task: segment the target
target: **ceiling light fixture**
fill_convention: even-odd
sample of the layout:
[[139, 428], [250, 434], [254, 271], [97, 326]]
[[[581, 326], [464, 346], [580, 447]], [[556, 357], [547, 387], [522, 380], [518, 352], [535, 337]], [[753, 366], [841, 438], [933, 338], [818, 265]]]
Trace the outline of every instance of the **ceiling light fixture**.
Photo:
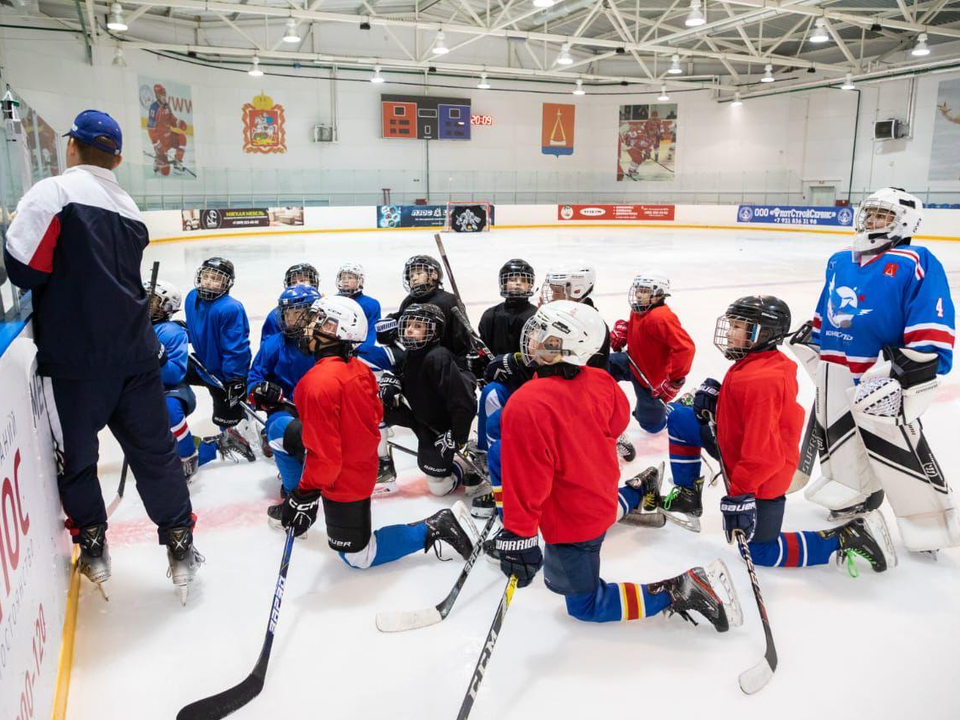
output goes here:
[[809, 38], [809, 42], [817, 44], [825, 43], [830, 39], [826, 29], [824, 18], [817, 18], [815, 21], [815, 27], [814, 31]]
[[482, 73], [479, 81], [476, 88], [483, 89], [490, 89], [491, 87], [487, 80], [487, 73]]
[[445, 35], [442, 30], [438, 30], [436, 37], [436, 41], [432, 50], [433, 53], [438, 55], [447, 54], [449, 50], [445, 43]]
[[128, 30], [128, 27], [123, 18], [122, 7], [119, 3], [113, 3], [111, 6], [107, 24], [108, 29], [115, 32], [124, 32]]
[[739, 90], [735, 94], [734, 99], [731, 103], [731, 107], [741, 107], [743, 104]]
[[929, 55], [931, 51], [927, 45], [927, 41], [928, 37], [926, 33], [919, 33], [916, 44], [911, 51], [911, 55], [921, 57]]
[[570, 44], [564, 44], [561, 49], [561, 51], [557, 59], [557, 64], [562, 65], [571, 65], [574, 61], [570, 53]]
[[575, 95], [585, 95], [585, 91], [582, 86], [582, 79], [577, 79], [575, 89], [571, 92]]
[[707, 22], [701, 9], [701, 4], [700, 0], [691, 0], [689, 12], [685, 20], [685, 25], [688, 27], [698, 27], [703, 25]]
[[775, 80], [772, 73], [772, 64], [766, 64], [764, 70], [764, 74], [759, 81], [766, 83], [774, 82]]
[[680, 57], [678, 54], [674, 54], [671, 59], [671, 64], [666, 73], [673, 75], [678, 75], [683, 74], [683, 70], [680, 64]]
[[671, 100], [667, 93], [666, 86], [662, 84], [661, 89], [661, 94], [657, 99], [661, 102], [665, 102]]
[[124, 58], [123, 51], [121, 47], [116, 47], [115, 54], [111, 64], [122, 68], [127, 66], [127, 63]]
[[374, 73], [370, 80], [371, 83], [380, 84], [385, 82], [385, 80], [381, 74], [381, 66], [374, 66]]
[[298, 43], [301, 39], [297, 31], [297, 22], [293, 17], [287, 19], [285, 33], [282, 40], [287, 43]]
[[842, 90], [854, 90], [855, 86], [852, 79], [852, 75], [849, 71], [845, 76], [845, 80], [841, 87]]
[[252, 77], [259, 77], [263, 76], [263, 72], [259, 66], [260, 61], [258, 56], [254, 55], [252, 59], [252, 64], [248, 71], [248, 75]]

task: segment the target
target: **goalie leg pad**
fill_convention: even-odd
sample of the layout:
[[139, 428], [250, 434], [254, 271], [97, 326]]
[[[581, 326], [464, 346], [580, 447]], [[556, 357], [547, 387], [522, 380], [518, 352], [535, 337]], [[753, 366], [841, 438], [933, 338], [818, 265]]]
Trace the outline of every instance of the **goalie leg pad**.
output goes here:
[[831, 510], [845, 508], [862, 502], [881, 487], [867, 458], [866, 451], [858, 434], [847, 391], [854, 389], [853, 377], [846, 367], [833, 363], [821, 362], [817, 369], [816, 422], [824, 429], [820, 441], [820, 463], [822, 476], [806, 488], [804, 492], [806, 498]]

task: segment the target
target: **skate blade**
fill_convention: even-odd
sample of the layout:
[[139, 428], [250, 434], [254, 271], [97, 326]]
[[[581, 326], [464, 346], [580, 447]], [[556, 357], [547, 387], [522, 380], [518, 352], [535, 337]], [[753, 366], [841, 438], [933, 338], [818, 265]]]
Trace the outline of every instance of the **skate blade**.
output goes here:
[[486, 480], [482, 480], [481, 482], [475, 485], [465, 485], [464, 488], [466, 497], [471, 499], [492, 493], [493, 488], [490, 482]]
[[496, 513], [496, 508], [484, 509], [478, 509], [471, 507], [470, 513], [473, 518], [480, 520], [486, 521]]
[[627, 514], [622, 518], [621, 523], [642, 527], [660, 528], [665, 526], [667, 518], [663, 513], [655, 511], [653, 512], [631, 512]]
[[451, 508], [458, 522], [470, 538], [472, 545], [475, 545], [480, 539], [479, 531], [469, 511], [464, 503], [458, 500]]
[[735, 587], [730, 579], [729, 571], [724, 561], [718, 558], [709, 563], [705, 570], [711, 585], [723, 602], [728, 622], [729, 628], [740, 627], [743, 622], [743, 613]]
[[701, 533], [701, 523], [699, 518], [680, 514], [673, 514], [666, 511], [662, 508], [658, 508], [657, 512], [661, 514], [668, 520], [691, 532], [697, 533]]
[[883, 544], [885, 552], [887, 556], [887, 569], [898, 566], [898, 558], [895, 546], [893, 542], [883, 513], [878, 510], [869, 512], [865, 517], [867, 525], [871, 530], [879, 533], [878, 540]]
[[109, 597], [104, 588], [103, 583], [98, 582], [94, 582], [93, 584], [99, 592], [101, 596], [105, 602], [109, 602]]
[[186, 584], [182, 585], [177, 585], [176, 588], [178, 596], [182, 606], [186, 606], [189, 593], [189, 586]]

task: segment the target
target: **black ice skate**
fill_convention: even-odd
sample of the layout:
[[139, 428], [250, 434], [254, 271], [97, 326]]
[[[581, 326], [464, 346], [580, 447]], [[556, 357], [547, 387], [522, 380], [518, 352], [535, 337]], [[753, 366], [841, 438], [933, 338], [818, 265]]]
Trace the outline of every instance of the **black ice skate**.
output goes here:
[[865, 516], [852, 520], [839, 528], [819, 533], [824, 537], [837, 536], [840, 543], [840, 549], [837, 554], [837, 564], [841, 566], [846, 565], [847, 572], [854, 578], [860, 575], [855, 563], [856, 556], [867, 560], [875, 572], [882, 572], [897, 565], [897, 556], [883, 515], [878, 512], [872, 512]]
[[652, 466], [626, 481], [625, 485], [640, 493], [643, 498], [640, 505], [622, 517], [621, 522], [650, 527], [663, 527], [666, 522], [666, 517], [663, 513], [657, 512], [661, 499], [660, 488], [662, 483], [664, 466], [662, 462], [658, 468]]
[[619, 436], [616, 443], [617, 453], [626, 463], [632, 462], [636, 457], [636, 449], [632, 442], [630, 442], [625, 433]]
[[[688, 614], [695, 611], [711, 623], [718, 632], [726, 632], [731, 626], [736, 627], [742, 623], [742, 613], [735, 589], [729, 579], [729, 574], [724, 563], [720, 560], [715, 560], [707, 571], [700, 567], [695, 567], [676, 577], [647, 585], [648, 591], [654, 594], [665, 592], [670, 596], [670, 606], [665, 610], [672, 615], [676, 613], [695, 625], [699, 624]], [[726, 595], [727, 600], [721, 599], [720, 592]]]
[[206, 438], [204, 438], [204, 442], [209, 443], [214, 442], [222, 459], [230, 459], [237, 463], [244, 459], [249, 462], [254, 462], [256, 457], [251, 446], [235, 428], [226, 428], [219, 435]]
[[96, 585], [104, 600], [109, 600], [102, 584], [111, 578], [111, 562], [105, 536], [107, 525], [104, 523], [83, 528], [78, 532], [80, 551], [77, 567], [78, 571]]
[[470, 458], [458, 456], [452, 461], [459, 467], [462, 472], [462, 483], [466, 497], [473, 498], [491, 493], [492, 487], [485, 475], [478, 472], [481, 468]]
[[168, 530], [166, 534], [167, 553], [169, 565], [168, 574], [176, 588], [182, 605], [186, 605], [190, 585], [193, 581], [197, 571], [204, 560], [193, 544], [192, 530], [188, 527], [179, 527]]
[[693, 489], [681, 486], [676, 486], [665, 496], [661, 499], [660, 512], [673, 522], [693, 532], [700, 532], [701, 526], [699, 519], [703, 511], [701, 495], [705, 478], [701, 477], [694, 481]]
[[[278, 504], [269, 506], [267, 510], [268, 519], [268, 523], [271, 528], [286, 532], [282, 524], [282, 509], [288, 493], [281, 489], [282, 501]], [[295, 537], [296, 540], [305, 540], [310, 532], [306, 531]]]
[[829, 522], [845, 522], [857, 517], [861, 517], [872, 511], [877, 509], [882, 505], [885, 495], [883, 490], [878, 490], [867, 497], [865, 501], [848, 507], [830, 511], [828, 518]]
[[477, 468], [484, 476], [488, 476], [488, 470], [486, 456], [486, 451], [479, 449], [475, 440], [469, 440], [466, 445], [464, 450], [464, 454]]
[[427, 532], [424, 545], [424, 552], [434, 549], [438, 556], [442, 558], [437, 543], [441, 541], [446, 543], [462, 556], [464, 560], [468, 559], [472, 551], [478, 535], [476, 528], [466, 508], [459, 500], [451, 509], [444, 509], [427, 518], [423, 521], [427, 528]]
[[389, 494], [397, 491], [397, 487], [396, 478], [397, 476], [393, 459], [391, 456], [379, 457], [378, 474], [373, 493], [373, 497]]
[[194, 452], [190, 457], [181, 457], [180, 459], [185, 479], [189, 483], [194, 480], [199, 468], [198, 453]]

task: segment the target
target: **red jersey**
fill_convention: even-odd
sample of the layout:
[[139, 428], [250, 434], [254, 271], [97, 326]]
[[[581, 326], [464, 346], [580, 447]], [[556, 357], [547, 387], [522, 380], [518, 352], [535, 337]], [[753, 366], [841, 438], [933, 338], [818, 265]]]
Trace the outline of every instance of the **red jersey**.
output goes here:
[[[667, 379], [674, 381], [687, 377], [694, 358], [695, 346], [689, 335], [683, 328], [674, 312], [665, 305], [660, 305], [642, 314], [632, 312], [629, 319], [627, 337], [629, 355], [641, 369], [653, 388], [657, 388]], [[635, 369], [631, 366], [631, 371], [641, 384], [645, 384], [637, 374]]]
[[730, 482], [730, 495], [752, 493], [759, 499], [773, 499], [784, 495], [791, 482], [799, 461], [799, 445], [804, 422], [804, 411], [797, 402], [798, 387], [795, 362], [776, 349], [748, 355], [735, 363], [728, 371], [722, 383], [717, 406], [718, 442]]
[[568, 380], [558, 376], [536, 377], [514, 393], [503, 410], [501, 456], [502, 461], [504, 526], [521, 537], [535, 537], [539, 528], [546, 543], [569, 543], [590, 540], [603, 534], [616, 521], [618, 488], [620, 473], [615, 441], [627, 427], [629, 416], [628, 400], [615, 381], [605, 370], [583, 366], [575, 378]]
[[382, 407], [378, 395], [378, 385], [371, 370], [358, 359], [353, 358], [348, 361], [333, 356], [320, 359], [298, 382], [294, 392], [295, 403], [303, 425], [302, 438], [306, 453], [304, 468], [299, 487], [305, 490], [320, 490], [325, 498], [336, 501], [349, 502], [370, 498], [375, 485], [378, 469], [379, 424], [382, 418]]

